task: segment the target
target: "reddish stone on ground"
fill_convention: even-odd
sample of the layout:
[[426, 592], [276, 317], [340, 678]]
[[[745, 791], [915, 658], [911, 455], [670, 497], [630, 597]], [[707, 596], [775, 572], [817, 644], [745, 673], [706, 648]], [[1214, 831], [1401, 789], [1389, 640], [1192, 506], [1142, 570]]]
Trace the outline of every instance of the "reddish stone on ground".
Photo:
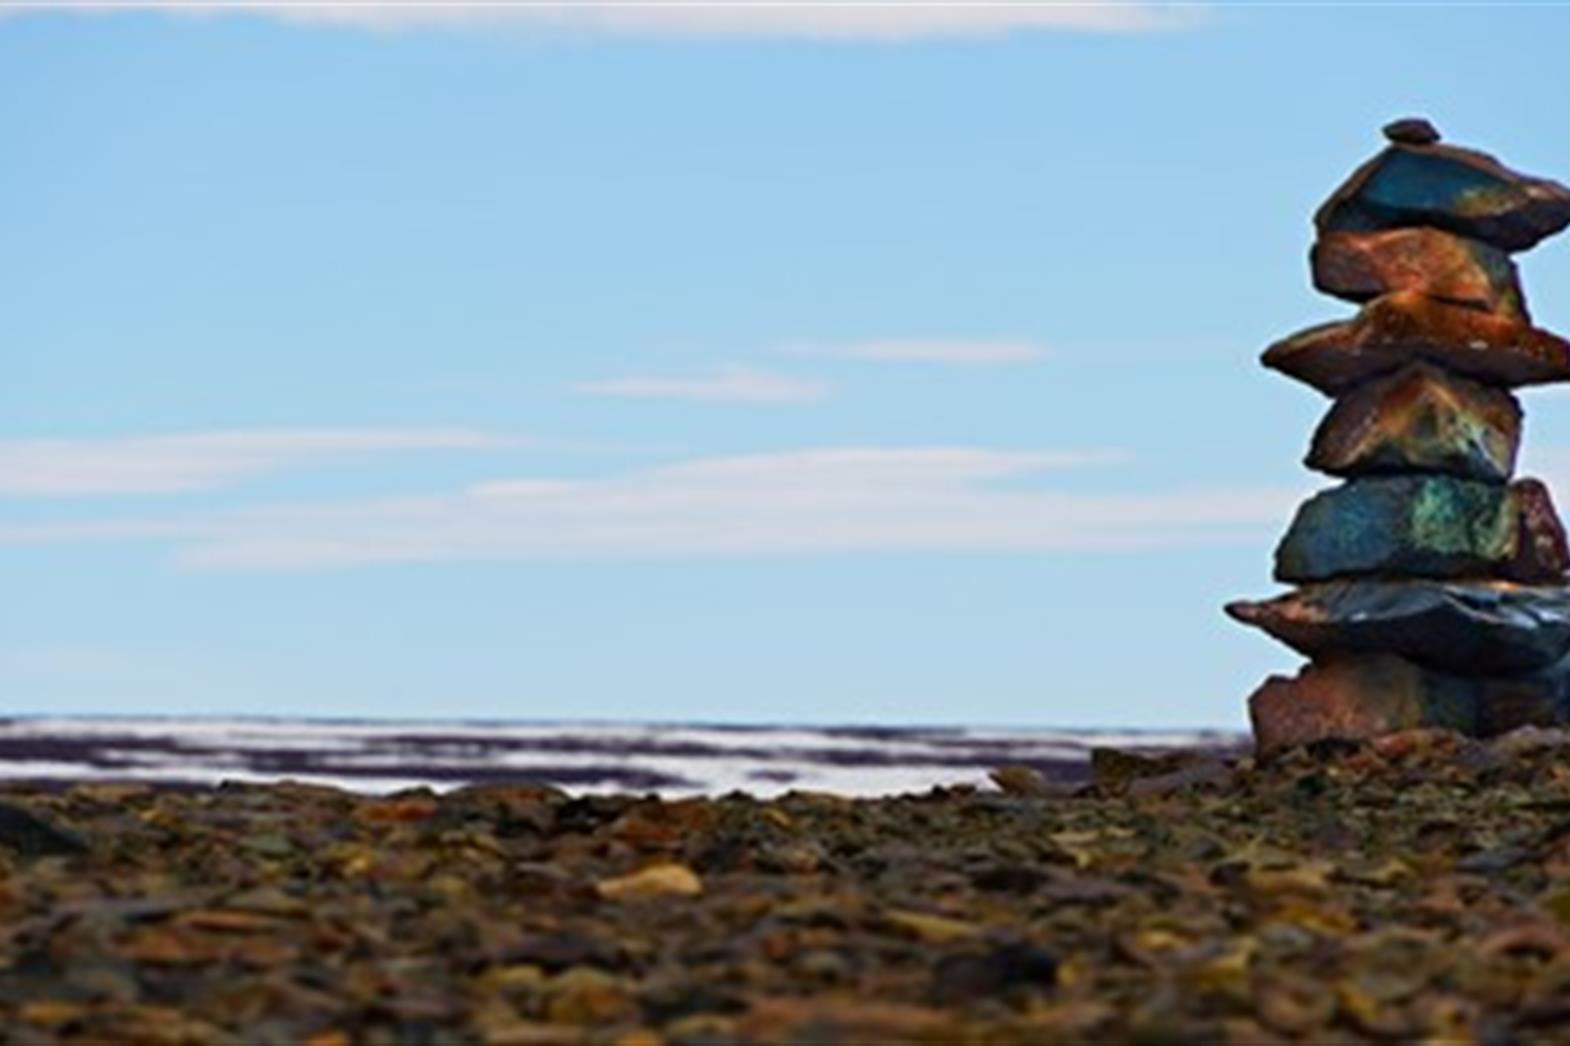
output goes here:
[[1474, 736], [1493, 736], [1523, 726], [1549, 726], [1563, 721], [1567, 706], [1567, 672], [1556, 666], [1540, 672], [1503, 676], [1468, 677], [1430, 670], [1389, 653], [1331, 655], [1309, 664], [1295, 677], [1271, 676], [1248, 699], [1257, 752], [1264, 758], [1286, 749], [1329, 739], [1362, 740], [1416, 728], [1443, 728]]
[[1249, 699], [1249, 711], [1258, 755], [1265, 757], [1285, 749], [1327, 739], [1363, 739], [1420, 727], [1441, 727], [1469, 734], [1475, 732], [1476, 710], [1464, 689], [1437, 685], [1442, 677], [1427, 673], [1413, 663], [1386, 653], [1327, 658], [1308, 665], [1296, 677], [1270, 676]]

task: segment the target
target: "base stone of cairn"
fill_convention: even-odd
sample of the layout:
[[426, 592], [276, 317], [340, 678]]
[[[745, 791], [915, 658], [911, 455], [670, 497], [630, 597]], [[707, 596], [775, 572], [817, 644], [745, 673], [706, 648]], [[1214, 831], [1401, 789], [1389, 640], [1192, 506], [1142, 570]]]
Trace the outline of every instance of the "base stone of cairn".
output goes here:
[[1357, 170], [1317, 212], [1310, 264], [1316, 288], [1362, 306], [1353, 318], [1308, 328], [1267, 348], [1263, 363], [1334, 398], [1305, 459], [1306, 466], [1344, 481], [1302, 504], [1277, 550], [1275, 578], [1298, 587], [1270, 600], [1233, 602], [1226, 611], [1310, 658], [1296, 677], [1271, 676], [1248, 702], [1258, 753], [1263, 756], [1323, 739], [1357, 740], [1413, 728], [1440, 727], [1483, 738], [1522, 726], [1570, 723], [1570, 547], [1545, 485], [1513, 476], [1523, 420], [1513, 387], [1570, 380], [1570, 342], [1531, 324], [1513, 255], [1570, 226], [1570, 188], [1512, 171], [1482, 152], [1445, 145], [1429, 122], [1411, 117], [1386, 126], [1387, 147]]
[[1570, 713], [1570, 663], [1561, 663], [1537, 673], [1477, 677], [1438, 672], [1392, 654], [1332, 654], [1310, 663], [1296, 677], [1271, 677], [1250, 697], [1249, 710], [1258, 754], [1267, 756], [1284, 749], [1327, 739], [1364, 739], [1415, 728], [1442, 728], [1484, 738], [1522, 727], [1561, 725]]

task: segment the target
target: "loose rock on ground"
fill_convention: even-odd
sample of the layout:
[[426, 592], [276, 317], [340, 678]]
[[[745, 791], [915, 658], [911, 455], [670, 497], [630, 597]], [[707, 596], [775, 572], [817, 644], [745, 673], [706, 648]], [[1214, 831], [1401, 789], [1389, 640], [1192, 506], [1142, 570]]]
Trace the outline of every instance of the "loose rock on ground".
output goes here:
[[0, 799], [83, 842], [78, 854], [0, 850], [0, 1021], [10, 1042], [351, 1043], [867, 1043], [1348, 1042], [1422, 1039], [1487, 1043], [1570, 1041], [1570, 733], [1528, 728], [1487, 743], [1433, 730], [1296, 748], [1271, 761], [1103, 753], [1094, 782], [1070, 794], [1003, 773], [1011, 792], [955, 789], [873, 801], [804, 793], [765, 802], [742, 796], [668, 802], [632, 796], [570, 796], [547, 787], [490, 786], [372, 798], [320, 787], [236, 785], [198, 791], [115, 785], [5, 788]]

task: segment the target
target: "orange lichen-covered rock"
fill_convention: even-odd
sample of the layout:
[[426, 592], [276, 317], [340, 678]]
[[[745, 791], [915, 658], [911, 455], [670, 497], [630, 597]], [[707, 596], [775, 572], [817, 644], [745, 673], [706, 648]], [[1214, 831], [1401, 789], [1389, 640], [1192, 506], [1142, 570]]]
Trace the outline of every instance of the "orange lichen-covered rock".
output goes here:
[[1393, 291], [1411, 290], [1442, 300], [1507, 315], [1524, 321], [1528, 318], [1516, 268], [1506, 253], [1490, 245], [1432, 228], [1418, 227], [1360, 232], [1330, 232], [1316, 240], [1310, 255], [1314, 286], [1323, 292], [1356, 302], [1364, 302]]
[[1515, 319], [1438, 301], [1414, 291], [1397, 291], [1369, 302], [1353, 319], [1311, 327], [1271, 345], [1262, 356], [1263, 364], [1335, 396], [1365, 381], [1419, 360], [1426, 360], [1491, 385], [1509, 387], [1570, 380], [1570, 342]]
[[1417, 363], [1359, 386], [1340, 397], [1315, 432], [1305, 465], [1339, 477], [1407, 471], [1443, 472], [1465, 478], [1504, 482], [1512, 473], [1519, 444], [1522, 411], [1512, 394], [1456, 376], [1432, 365]]

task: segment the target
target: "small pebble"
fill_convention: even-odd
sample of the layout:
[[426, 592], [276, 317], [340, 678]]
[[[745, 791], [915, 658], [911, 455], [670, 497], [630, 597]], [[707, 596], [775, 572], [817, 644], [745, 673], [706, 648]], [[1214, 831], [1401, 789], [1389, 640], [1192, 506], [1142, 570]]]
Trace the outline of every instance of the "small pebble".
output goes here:
[[1428, 120], [1418, 117], [1409, 117], [1396, 120], [1383, 127], [1383, 134], [1389, 141], [1402, 144], [1421, 146], [1431, 145], [1440, 141], [1440, 133]]
[[626, 875], [600, 881], [595, 889], [602, 898], [615, 901], [644, 899], [665, 896], [697, 896], [703, 892], [703, 882], [691, 869], [679, 864], [660, 864]]

